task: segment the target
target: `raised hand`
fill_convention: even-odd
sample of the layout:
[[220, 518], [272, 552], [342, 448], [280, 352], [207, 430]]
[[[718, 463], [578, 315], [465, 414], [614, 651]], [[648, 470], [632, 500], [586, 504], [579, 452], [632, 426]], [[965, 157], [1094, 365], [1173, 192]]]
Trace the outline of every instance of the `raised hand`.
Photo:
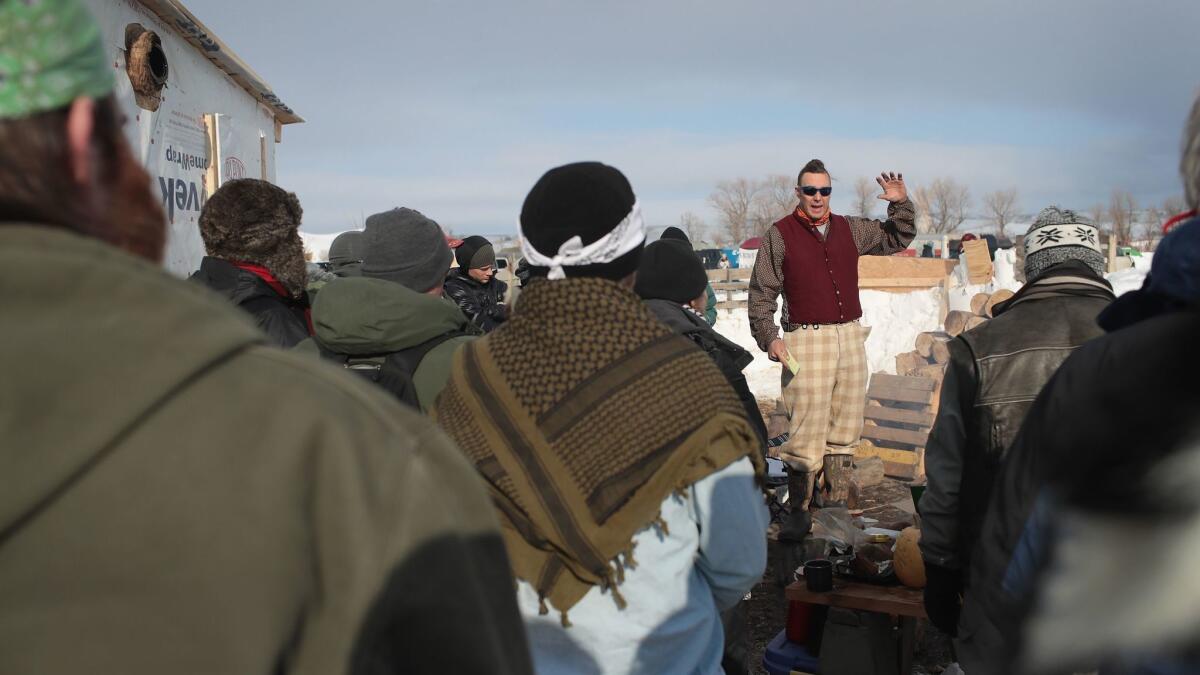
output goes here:
[[885, 172], [875, 179], [884, 192], [876, 198], [892, 202], [900, 202], [907, 199], [907, 191], [902, 174], [896, 173]]

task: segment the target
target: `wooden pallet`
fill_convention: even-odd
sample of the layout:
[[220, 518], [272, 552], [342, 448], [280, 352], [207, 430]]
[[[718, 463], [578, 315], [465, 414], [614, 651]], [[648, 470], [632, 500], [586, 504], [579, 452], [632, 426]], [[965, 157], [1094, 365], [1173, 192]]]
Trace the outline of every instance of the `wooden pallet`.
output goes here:
[[939, 383], [933, 378], [901, 376], [875, 372], [869, 384], [862, 438], [871, 444], [859, 446], [856, 456], [877, 456], [883, 461], [886, 475], [903, 480], [917, 480], [924, 475], [924, 449], [935, 417]]

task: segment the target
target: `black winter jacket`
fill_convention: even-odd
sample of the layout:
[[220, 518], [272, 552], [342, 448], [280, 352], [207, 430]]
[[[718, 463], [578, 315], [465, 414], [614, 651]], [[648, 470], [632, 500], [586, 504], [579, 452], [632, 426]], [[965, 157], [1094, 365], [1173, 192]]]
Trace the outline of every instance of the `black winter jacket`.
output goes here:
[[200, 270], [191, 275], [190, 280], [206, 286], [250, 314], [261, 330], [265, 332], [273, 344], [289, 349], [309, 337], [307, 317], [308, 302], [306, 298], [298, 299], [282, 297], [262, 279], [251, 272], [239, 268], [227, 261], [207, 256], [202, 259]]
[[492, 331], [507, 319], [507, 308], [504, 302], [507, 285], [493, 276], [487, 284], [482, 284], [470, 277], [466, 270], [454, 268], [448, 274], [444, 284], [444, 293], [457, 304], [461, 310], [472, 322], [486, 333]]
[[690, 339], [710, 356], [734, 389], [743, 405], [747, 417], [759, 437], [761, 449], [766, 452], [767, 430], [756, 400], [742, 371], [753, 361], [753, 356], [745, 349], [716, 332], [703, 317], [676, 303], [660, 299], [645, 300], [647, 308], [674, 332]]
[[1095, 319], [1114, 298], [1110, 286], [1084, 263], [1067, 262], [1054, 267], [995, 310], [995, 318], [949, 342], [951, 358], [943, 384], [938, 417], [932, 429], [925, 453], [928, 486], [920, 502], [922, 525], [921, 550], [927, 563], [945, 568], [967, 570], [1001, 458], [1015, 436], [1032, 402], [1057, 369], [1079, 345], [1104, 333]]
[[[1134, 514], [1148, 512], [1161, 523], [1168, 522], [1169, 500], [1178, 496], [1154, 487], [1159, 480], [1148, 480], [1150, 470], [1161, 469], [1164, 459], [1193, 447], [1200, 434], [1200, 361], [1195, 352], [1200, 340], [1200, 307], [1174, 310], [1113, 331], [1083, 346], [1066, 361], [1035, 402], [1006, 457], [994, 487], [971, 570], [972, 591], [965, 602], [979, 604], [979, 608], [1009, 640], [1015, 640], [1022, 616], [1033, 598], [1033, 584], [1054, 544], [1052, 523], [1061, 503], [1068, 503], [1132, 523]], [[1119, 585], [1153, 583], [1153, 579], [1120, 568]], [[1143, 552], [1151, 559], [1162, 552], [1147, 548]], [[1119, 540], [1113, 546], [1129, 545]]]

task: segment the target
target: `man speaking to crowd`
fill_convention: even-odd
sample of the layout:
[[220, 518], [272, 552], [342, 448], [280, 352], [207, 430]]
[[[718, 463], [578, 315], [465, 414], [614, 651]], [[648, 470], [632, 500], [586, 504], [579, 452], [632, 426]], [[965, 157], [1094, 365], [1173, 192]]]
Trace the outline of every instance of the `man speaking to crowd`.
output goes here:
[[[796, 190], [800, 206], [769, 228], [754, 267], [749, 294], [749, 319], [754, 339], [773, 361], [784, 361], [783, 398], [789, 419], [790, 438], [780, 451], [789, 468], [789, 516], [780, 534], [780, 541], [802, 541], [811, 527], [808, 509], [817, 472], [826, 454], [853, 452], [862, 430], [867, 377], [865, 340], [869, 331], [858, 322], [862, 314], [858, 294], [858, 256], [863, 255], [889, 255], [907, 248], [915, 234], [915, 213], [901, 174], [885, 173], [876, 179], [883, 191], [879, 198], [889, 202], [886, 221], [834, 214], [830, 213], [831, 178], [822, 161], [814, 158], [801, 169]], [[777, 298], [782, 293], [784, 300], [779, 327], [774, 320]]]

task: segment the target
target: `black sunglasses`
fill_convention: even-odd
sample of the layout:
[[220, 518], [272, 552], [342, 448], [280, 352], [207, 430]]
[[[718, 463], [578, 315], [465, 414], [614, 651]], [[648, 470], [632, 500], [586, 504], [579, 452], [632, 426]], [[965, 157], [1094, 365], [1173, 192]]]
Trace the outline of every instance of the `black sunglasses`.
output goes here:
[[823, 187], [819, 188], [814, 186], [799, 186], [799, 188], [804, 195], [809, 196], [815, 196], [818, 192], [823, 196], [828, 197], [832, 192], [832, 187]]

